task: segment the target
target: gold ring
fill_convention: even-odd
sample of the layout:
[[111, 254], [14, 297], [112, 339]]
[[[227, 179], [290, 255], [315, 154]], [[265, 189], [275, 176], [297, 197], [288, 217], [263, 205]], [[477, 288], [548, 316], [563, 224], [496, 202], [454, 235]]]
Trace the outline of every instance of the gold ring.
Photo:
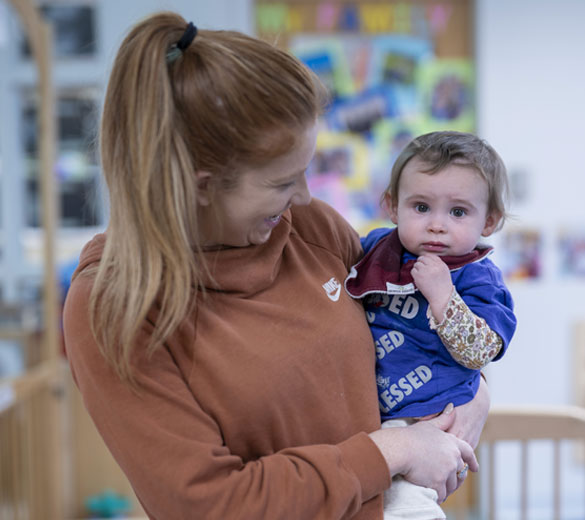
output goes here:
[[466, 478], [468, 470], [469, 467], [467, 463], [465, 463], [462, 469], [457, 472], [457, 477], [459, 480], [463, 480]]

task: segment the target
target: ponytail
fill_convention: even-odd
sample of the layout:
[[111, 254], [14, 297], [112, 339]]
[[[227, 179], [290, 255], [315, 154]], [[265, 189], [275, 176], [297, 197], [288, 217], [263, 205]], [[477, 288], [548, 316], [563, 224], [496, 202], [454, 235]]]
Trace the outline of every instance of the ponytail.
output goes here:
[[95, 279], [90, 301], [90, 316], [93, 333], [103, 353], [122, 379], [132, 381], [131, 354], [148, 314], [157, 311], [146, 349], [151, 353], [170, 335], [193, 308], [207, 268], [197, 255], [199, 240], [196, 171], [210, 171], [221, 185], [236, 184], [238, 168], [268, 161], [288, 151], [295, 143], [299, 130], [315, 119], [325, 102], [325, 90], [312, 73], [292, 56], [262, 41], [234, 32], [198, 31], [193, 41], [179, 49], [177, 44], [190, 28], [186, 21], [175, 13], [160, 13], [147, 18], [132, 29], [123, 42], [114, 63], [105, 98], [100, 135], [102, 165], [110, 197], [110, 217], [102, 259], [93, 273]]

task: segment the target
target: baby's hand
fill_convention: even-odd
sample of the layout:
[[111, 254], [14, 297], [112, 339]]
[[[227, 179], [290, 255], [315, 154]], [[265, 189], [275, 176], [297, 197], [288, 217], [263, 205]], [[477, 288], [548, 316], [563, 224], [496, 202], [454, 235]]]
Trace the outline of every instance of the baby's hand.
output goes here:
[[414, 265], [411, 272], [415, 283], [417, 287], [428, 301], [434, 318], [440, 323], [443, 319], [444, 314], [453, 291], [453, 286], [449, 269], [445, 263], [436, 255], [421, 255], [417, 260]]

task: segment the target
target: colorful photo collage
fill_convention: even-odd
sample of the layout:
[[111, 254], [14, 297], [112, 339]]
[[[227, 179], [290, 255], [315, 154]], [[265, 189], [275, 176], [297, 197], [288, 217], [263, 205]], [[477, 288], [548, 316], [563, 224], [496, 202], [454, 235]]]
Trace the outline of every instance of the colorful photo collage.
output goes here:
[[323, 118], [315, 159], [309, 171], [309, 184], [315, 196], [322, 198], [338, 209], [362, 233], [374, 227], [389, 224], [386, 213], [379, 203], [380, 194], [388, 183], [392, 164], [403, 147], [416, 135], [440, 129], [474, 131], [473, 66], [469, 59], [437, 59], [434, 54], [432, 39], [403, 35], [313, 35], [299, 34], [289, 39], [290, 50], [317, 73], [329, 90], [330, 103]]
[[557, 245], [560, 256], [560, 276], [567, 278], [585, 278], [585, 226], [579, 228], [568, 228], [560, 230], [557, 237]]
[[557, 281], [585, 280], [585, 227], [571, 226], [560, 227], [553, 232], [532, 227], [523, 227], [511, 226], [504, 229], [498, 239], [497, 251], [498, 255], [498, 264], [507, 280], [516, 281], [526, 281], [542, 279], [546, 276], [553, 276]]
[[520, 228], [516, 229], [512, 228], [503, 231], [503, 236], [501, 237], [499, 265], [506, 279], [510, 281], [537, 279], [542, 276], [543, 251], [543, 237], [541, 231], [537, 229], [527, 228]]

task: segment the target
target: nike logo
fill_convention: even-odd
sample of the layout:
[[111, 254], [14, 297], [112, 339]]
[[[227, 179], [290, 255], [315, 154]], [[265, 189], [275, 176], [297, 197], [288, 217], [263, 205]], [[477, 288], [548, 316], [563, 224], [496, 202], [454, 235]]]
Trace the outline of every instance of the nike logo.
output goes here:
[[339, 300], [340, 295], [341, 291], [341, 284], [337, 281], [335, 277], [333, 277], [322, 286], [330, 300], [335, 302]]

